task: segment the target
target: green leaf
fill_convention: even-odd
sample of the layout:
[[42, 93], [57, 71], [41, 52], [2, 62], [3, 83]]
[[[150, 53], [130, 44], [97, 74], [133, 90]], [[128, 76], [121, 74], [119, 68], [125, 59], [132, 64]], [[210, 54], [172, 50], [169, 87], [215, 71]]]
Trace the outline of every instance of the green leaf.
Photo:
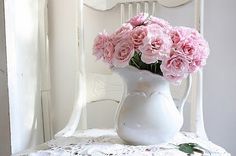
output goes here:
[[195, 143], [182, 143], [184, 144], [179, 144], [178, 147], [179, 150], [183, 152], [188, 154], [189, 155], [195, 153], [193, 152], [197, 152], [202, 154], [205, 152], [200, 149], [205, 149], [203, 148], [197, 144]]
[[133, 66], [141, 70], [147, 70], [155, 74], [159, 74], [159, 75], [163, 76], [163, 74], [160, 68], [161, 62], [162, 61], [158, 61], [154, 63], [148, 64], [144, 63], [141, 59], [141, 52], [137, 51], [136, 52], [135, 50], [134, 55], [131, 59], [129, 63], [129, 65]]
[[179, 146], [179, 150], [185, 153], [189, 154], [193, 154], [194, 150], [193, 147], [188, 144], [180, 144]]
[[196, 148], [194, 148], [194, 152], [200, 153], [203, 154], [205, 153], [201, 150]]

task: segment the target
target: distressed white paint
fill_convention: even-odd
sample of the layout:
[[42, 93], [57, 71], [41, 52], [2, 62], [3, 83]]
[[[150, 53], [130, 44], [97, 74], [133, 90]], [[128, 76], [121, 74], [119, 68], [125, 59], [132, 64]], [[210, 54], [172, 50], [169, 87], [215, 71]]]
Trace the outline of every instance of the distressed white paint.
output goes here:
[[6, 156], [11, 154], [11, 150], [10, 131], [10, 125], [9, 106], [8, 86], [7, 69], [7, 61], [5, 33], [5, 28], [4, 9], [4, 1], [2, 0], [0, 0], [0, 141], [0, 155], [2, 156]]
[[5, 3], [6, 29], [7, 54], [8, 68], [8, 80], [10, 108], [11, 129], [11, 133], [12, 153], [15, 153], [29, 147], [43, 142], [43, 132], [42, 115], [41, 104], [40, 81], [39, 55], [38, 46], [38, 1], [32, 0], [6, 0]]
[[[192, 101], [193, 101], [191, 109], [191, 130], [197, 134], [199, 136], [205, 139], [208, 139], [205, 130], [203, 116], [203, 73], [201, 69], [199, 72], [195, 74], [195, 80], [193, 85], [196, 90], [193, 90], [193, 97]], [[195, 0], [195, 19], [194, 17], [195, 23], [195, 27], [199, 32], [203, 34], [203, 25], [204, 19], [203, 21], [204, 15], [204, 1], [202, 0]]]

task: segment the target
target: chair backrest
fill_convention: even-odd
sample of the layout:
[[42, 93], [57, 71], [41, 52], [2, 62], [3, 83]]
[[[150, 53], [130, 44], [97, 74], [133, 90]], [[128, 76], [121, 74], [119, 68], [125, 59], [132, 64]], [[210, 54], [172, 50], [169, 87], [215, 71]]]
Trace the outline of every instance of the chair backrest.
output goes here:
[[[195, 13], [191, 12], [192, 8], [178, 7], [189, 2], [189, 0], [131, 0], [87, 0], [81, 1], [78, 1], [78, 40], [79, 44], [78, 49], [78, 61], [77, 84], [76, 97], [73, 112], [69, 122], [63, 130], [56, 134], [57, 137], [62, 136], [67, 136], [72, 135], [78, 126], [83, 129], [90, 128], [112, 128], [114, 124], [114, 120], [117, 107], [122, 94], [123, 88], [122, 81], [120, 77], [112, 73], [105, 64], [96, 61], [94, 56], [92, 56], [92, 49], [93, 41], [98, 32], [100, 32], [105, 29], [110, 33], [119, 27], [121, 23], [125, 22], [127, 19], [140, 12], [147, 12], [152, 15], [166, 18], [167, 17], [169, 22], [179, 25], [181, 24], [191, 26], [195, 23], [195, 27], [200, 31], [202, 31], [202, 9], [203, 1], [199, 0], [195, 0], [195, 3], [191, 2], [189, 5], [195, 6]], [[206, 138], [203, 121], [202, 110], [202, 71], [195, 75], [191, 95], [188, 100], [188, 104], [185, 115], [191, 118], [191, 119], [187, 121], [184, 127], [190, 127], [190, 130], [205, 138]], [[185, 81], [181, 87], [172, 87], [172, 92], [174, 97], [179, 97], [185, 85]], [[189, 12], [190, 17], [185, 16], [186, 12]], [[177, 17], [186, 17], [186, 19], [182, 18], [177, 20]], [[170, 7], [167, 9], [163, 9], [166, 7]]]

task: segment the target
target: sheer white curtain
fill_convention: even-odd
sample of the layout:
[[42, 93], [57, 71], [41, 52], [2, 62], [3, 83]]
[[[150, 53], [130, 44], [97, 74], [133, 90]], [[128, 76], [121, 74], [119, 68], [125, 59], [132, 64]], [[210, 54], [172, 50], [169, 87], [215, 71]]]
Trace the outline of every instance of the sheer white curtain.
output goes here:
[[40, 27], [39, 22], [40, 15], [39, 11], [41, 10], [40, 6], [46, 1], [42, 0], [7, 0], [5, 2], [6, 36], [8, 71], [8, 78], [10, 107], [11, 141], [12, 154], [18, 152], [29, 147], [43, 142], [44, 140], [41, 100], [41, 59], [41, 54], [39, 30]]

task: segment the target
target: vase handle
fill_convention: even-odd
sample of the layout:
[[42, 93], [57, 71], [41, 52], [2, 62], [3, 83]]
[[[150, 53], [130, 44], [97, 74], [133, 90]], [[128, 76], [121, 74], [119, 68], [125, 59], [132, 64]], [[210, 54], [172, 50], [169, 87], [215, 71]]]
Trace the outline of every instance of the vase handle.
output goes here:
[[183, 112], [183, 108], [186, 101], [189, 95], [192, 83], [192, 78], [191, 74], [189, 74], [186, 80], [186, 86], [184, 94], [181, 100], [180, 101], [179, 110], [182, 115]]

